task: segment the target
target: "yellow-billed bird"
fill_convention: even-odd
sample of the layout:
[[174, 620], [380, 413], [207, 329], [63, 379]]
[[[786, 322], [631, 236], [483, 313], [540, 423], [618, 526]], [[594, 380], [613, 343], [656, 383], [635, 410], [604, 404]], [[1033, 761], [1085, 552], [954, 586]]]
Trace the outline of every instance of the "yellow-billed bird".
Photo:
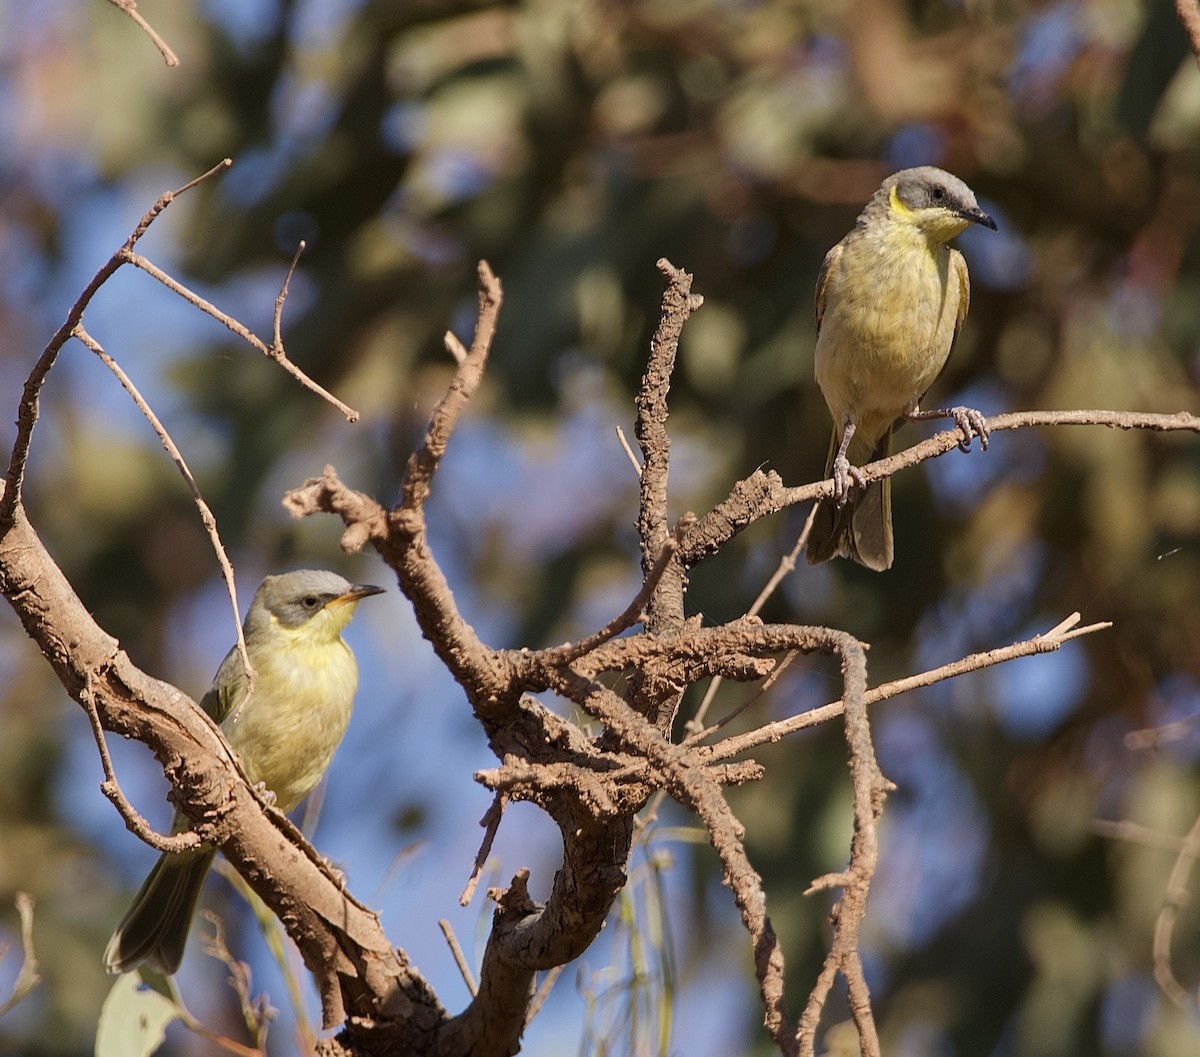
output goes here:
[[[218, 724], [240, 758], [250, 782], [262, 784], [275, 795], [275, 804], [284, 813], [294, 809], [321, 780], [348, 725], [357, 686], [357, 664], [341, 635], [362, 598], [383, 592], [380, 587], [352, 584], [329, 570], [303, 570], [266, 578], [256, 592], [243, 625], [247, 651], [257, 675], [254, 690], [234, 722], [234, 713], [246, 694], [246, 681], [242, 661], [236, 647], [226, 655], [200, 705]], [[164, 853], [152, 869], [109, 941], [104, 958], [109, 972], [127, 972], [145, 963], [171, 975], [179, 968], [193, 912], [216, 849], [205, 846], [182, 853]], [[187, 820], [177, 812], [173, 832], [187, 830]]]
[[886, 179], [861, 212], [852, 231], [828, 252], [819, 274], [816, 295], [815, 375], [835, 423], [825, 472], [834, 479], [835, 496], [821, 501], [806, 547], [806, 558], [813, 564], [842, 555], [878, 572], [891, 567], [894, 557], [890, 478], [864, 485], [859, 466], [890, 455], [892, 428], [907, 416], [952, 416], [965, 434], [964, 451], [975, 434], [987, 448], [987, 426], [980, 412], [963, 407], [928, 413], [918, 411], [920, 401], [945, 366], [969, 308], [969, 277], [964, 257], [946, 243], [973, 223], [996, 230], [996, 222], [979, 208], [971, 188], [950, 173], [928, 166], [899, 171]]

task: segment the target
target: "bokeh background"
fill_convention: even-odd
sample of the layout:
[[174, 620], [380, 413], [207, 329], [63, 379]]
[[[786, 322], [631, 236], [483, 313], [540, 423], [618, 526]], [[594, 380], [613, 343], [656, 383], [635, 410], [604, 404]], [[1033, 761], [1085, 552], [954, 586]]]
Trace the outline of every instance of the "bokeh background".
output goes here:
[[[388, 502], [451, 368], [440, 335], [472, 327], [475, 261], [489, 259], [507, 296], [486, 383], [455, 436], [430, 507], [432, 542], [467, 619], [495, 646], [548, 645], [600, 626], [636, 590], [635, 478], [614, 429], [626, 429], [661, 291], [659, 256], [691, 271], [706, 306], [687, 324], [672, 392], [673, 512], [703, 511], [760, 464], [796, 484], [821, 476], [830, 422], [812, 378], [812, 288], [822, 258], [889, 170], [938, 163], [966, 179], [1001, 226], [962, 237], [973, 281], [971, 316], [935, 399], [997, 410], [1087, 407], [1196, 411], [1200, 342], [1200, 77], [1168, 0], [776, 0], [527, 0], [517, 3], [224, 0], [139, 5], [183, 60], [171, 71], [132, 22], [103, 0], [9, 1], [0, 7], [0, 432], [6, 451], [23, 378], [82, 288], [158, 195], [231, 156], [234, 168], [171, 206], [140, 246], [157, 263], [267, 337], [275, 295], [299, 239], [308, 243], [284, 313], [284, 338], [295, 362], [363, 414], [353, 427], [234, 337], [143, 275], [124, 268], [88, 311], [87, 326], [134, 378], [190, 460], [236, 565], [244, 606], [262, 574], [316, 564], [393, 589], [364, 605], [349, 635], [364, 673], [354, 722], [331, 772], [314, 838], [454, 1010], [467, 998], [436, 922], [449, 917], [473, 961], [487, 932], [487, 903], [458, 908], [489, 798], [470, 775], [493, 762], [466, 706], [377, 559], [341, 555], [334, 520], [290, 521], [280, 494], [332, 462], [347, 482]], [[897, 563], [882, 576], [840, 562], [796, 571], [766, 607], [766, 619], [835, 624], [868, 641], [874, 683], [1047, 630], [1073, 610], [1116, 627], [1051, 654], [968, 677], [879, 706], [875, 727], [883, 770], [895, 781], [863, 949], [888, 1057], [1182, 1057], [1200, 1052], [1200, 1019], [1167, 1001], [1152, 982], [1151, 935], [1175, 852], [1096, 835], [1093, 819], [1127, 820], [1177, 840], [1200, 812], [1196, 718], [1200, 711], [1200, 461], [1196, 438], [1067, 429], [998, 434], [987, 453], [950, 454], [895, 481]], [[88, 606], [140, 665], [199, 696], [233, 638], [232, 615], [191, 499], [146, 424], [98, 360], [73, 343], [48, 379], [27, 482], [29, 515]], [[107, 935], [152, 859], [97, 791], [101, 772], [86, 722], [7, 611], [0, 612], [0, 938], [16, 941], [15, 891], [33, 892], [43, 986], [0, 1022], [2, 1053], [88, 1054], [108, 980], [99, 960]], [[766, 1054], [748, 947], [707, 843], [667, 805], [609, 931], [565, 974], [526, 1037], [527, 1054]], [[851, 800], [839, 730], [829, 729], [762, 750], [766, 779], [732, 794], [788, 953], [793, 1006], [799, 1008], [825, 951], [827, 903], [801, 892], [847, 856]], [[694, 574], [689, 607], [714, 622], [742, 614], [796, 536], [803, 510], [760, 523]], [[270, 1051], [296, 1052], [295, 1010], [251, 920], [225, 880], [211, 880], [207, 897], [279, 1012]], [[535, 893], [547, 890], [558, 838], [533, 808], [508, 814], [481, 890], [530, 865]], [[194, 933], [179, 983], [193, 1013], [241, 1039], [232, 991]], [[798, 663], [743, 722], [789, 715], [838, 695], [834, 671]], [[157, 825], [167, 825], [163, 776], [142, 747], [113, 745], [122, 785]], [[1187, 987], [1200, 982], [1200, 914], [1180, 919], [1172, 958]], [[175, 1026], [171, 1053], [207, 1053], [212, 1047]], [[0, 969], [4, 995], [20, 960], [11, 950]], [[1171, 723], [1169, 735], [1131, 741], [1130, 734]], [[718, 712], [750, 691], [725, 687]]]

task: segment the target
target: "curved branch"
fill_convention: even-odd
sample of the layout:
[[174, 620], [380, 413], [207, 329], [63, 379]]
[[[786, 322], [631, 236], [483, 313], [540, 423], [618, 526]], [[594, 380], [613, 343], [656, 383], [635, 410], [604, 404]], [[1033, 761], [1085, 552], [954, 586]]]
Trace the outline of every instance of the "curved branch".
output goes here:
[[85, 310], [98, 291], [121, 266], [129, 253], [155, 220], [175, 199], [206, 179], [228, 168], [233, 162], [227, 158], [207, 172], [176, 190], [165, 192], [143, 216], [127, 240], [96, 273], [69, 311], [66, 319], [52, 337], [26, 380], [17, 418], [17, 430], [6, 474], [6, 488], [0, 496], [0, 532], [11, 521], [20, 502], [24, 475], [34, 427], [38, 418], [40, 391], [62, 348], [80, 322]]
[[193, 701], [176, 688], [150, 676], [134, 666], [115, 641], [97, 625], [43, 545], [18, 504], [7, 529], [0, 536], [0, 588], [70, 695], [86, 707], [90, 698], [103, 729], [143, 742], [155, 753], [172, 783], [172, 799], [204, 840], [217, 846], [286, 926], [319, 986], [326, 1026], [341, 1023], [349, 1013], [388, 1020], [425, 1006], [425, 1015], [406, 1017], [414, 1031], [443, 1015], [421, 978], [393, 951], [376, 918], [343, 893], [332, 873], [280, 814], [267, 811], [216, 726]]

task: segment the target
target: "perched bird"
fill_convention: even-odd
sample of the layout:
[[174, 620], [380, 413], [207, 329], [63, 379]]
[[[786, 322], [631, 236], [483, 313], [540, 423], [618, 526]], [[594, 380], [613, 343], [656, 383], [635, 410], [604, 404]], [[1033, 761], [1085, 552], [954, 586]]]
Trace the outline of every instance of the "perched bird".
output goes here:
[[953, 417], [965, 434], [964, 451], [974, 434], [987, 447], [987, 426], [980, 412], [963, 407], [933, 412], [918, 412], [920, 400], [945, 366], [969, 308], [969, 276], [963, 256], [946, 243], [973, 223], [996, 230], [996, 222], [979, 208], [974, 193], [958, 177], [929, 166], [899, 171], [886, 179], [861, 212], [852, 231], [827, 253], [817, 282], [815, 375], [835, 423], [826, 472], [834, 479], [835, 496], [821, 501], [806, 547], [806, 558], [813, 564], [844, 555], [877, 572], [891, 567], [894, 555], [889, 478], [864, 486], [859, 466], [890, 455], [892, 428], [906, 417]]
[[[295, 808], [322, 778], [346, 730], [357, 685], [357, 664], [341, 635], [362, 598], [383, 592], [378, 586], [352, 584], [331, 571], [303, 570], [266, 578], [256, 591], [243, 626], [247, 652], [257, 675], [253, 693], [234, 720], [247, 688], [243, 664], [236, 647], [228, 652], [200, 703], [238, 754], [251, 783], [262, 783], [274, 794], [276, 806], [285, 813]], [[109, 972], [128, 972], [144, 962], [172, 975], [179, 967], [194, 909], [216, 849], [204, 846], [183, 853], [164, 853], [153, 867], [109, 941], [104, 958]], [[187, 820], [177, 812], [173, 832], [187, 829]]]

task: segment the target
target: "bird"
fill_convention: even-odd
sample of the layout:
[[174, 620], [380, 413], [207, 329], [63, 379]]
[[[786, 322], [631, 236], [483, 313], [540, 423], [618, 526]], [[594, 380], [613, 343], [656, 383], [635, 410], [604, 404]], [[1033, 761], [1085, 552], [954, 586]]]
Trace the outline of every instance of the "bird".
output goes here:
[[[323, 777], [348, 725], [357, 686], [357, 663], [341, 635], [361, 599], [384, 592], [379, 586], [352, 583], [330, 570], [299, 570], [265, 578], [256, 591], [243, 624], [245, 646], [256, 677], [252, 694], [246, 699], [247, 681], [241, 656], [236, 646], [227, 653], [200, 705], [217, 724], [238, 756], [251, 783], [261, 783], [274, 797], [275, 806], [285, 813], [295, 808]], [[198, 898], [216, 849], [203, 845], [183, 852], [164, 852], [145, 880], [107, 945], [103, 960], [109, 972], [124, 973], [146, 964], [170, 976], [178, 970]], [[188, 829], [187, 819], [177, 811], [172, 830], [177, 833]]]
[[902, 170], [887, 177], [860, 213], [852, 230], [828, 252], [820, 269], [816, 291], [815, 376], [834, 422], [825, 474], [835, 483], [833, 496], [820, 500], [806, 546], [806, 558], [813, 565], [841, 555], [877, 572], [890, 568], [894, 559], [890, 478], [865, 484], [859, 467], [890, 454], [893, 428], [906, 418], [953, 417], [965, 436], [959, 447], [967, 450], [974, 435], [987, 448], [987, 424], [981, 412], [964, 406], [929, 412], [919, 410], [921, 400], [946, 365], [967, 313], [970, 293], [968, 269], [962, 254], [947, 243], [974, 223], [996, 231], [996, 221], [979, 207], [974, 193], [961, 179], [937, 167], [924, 166]]

